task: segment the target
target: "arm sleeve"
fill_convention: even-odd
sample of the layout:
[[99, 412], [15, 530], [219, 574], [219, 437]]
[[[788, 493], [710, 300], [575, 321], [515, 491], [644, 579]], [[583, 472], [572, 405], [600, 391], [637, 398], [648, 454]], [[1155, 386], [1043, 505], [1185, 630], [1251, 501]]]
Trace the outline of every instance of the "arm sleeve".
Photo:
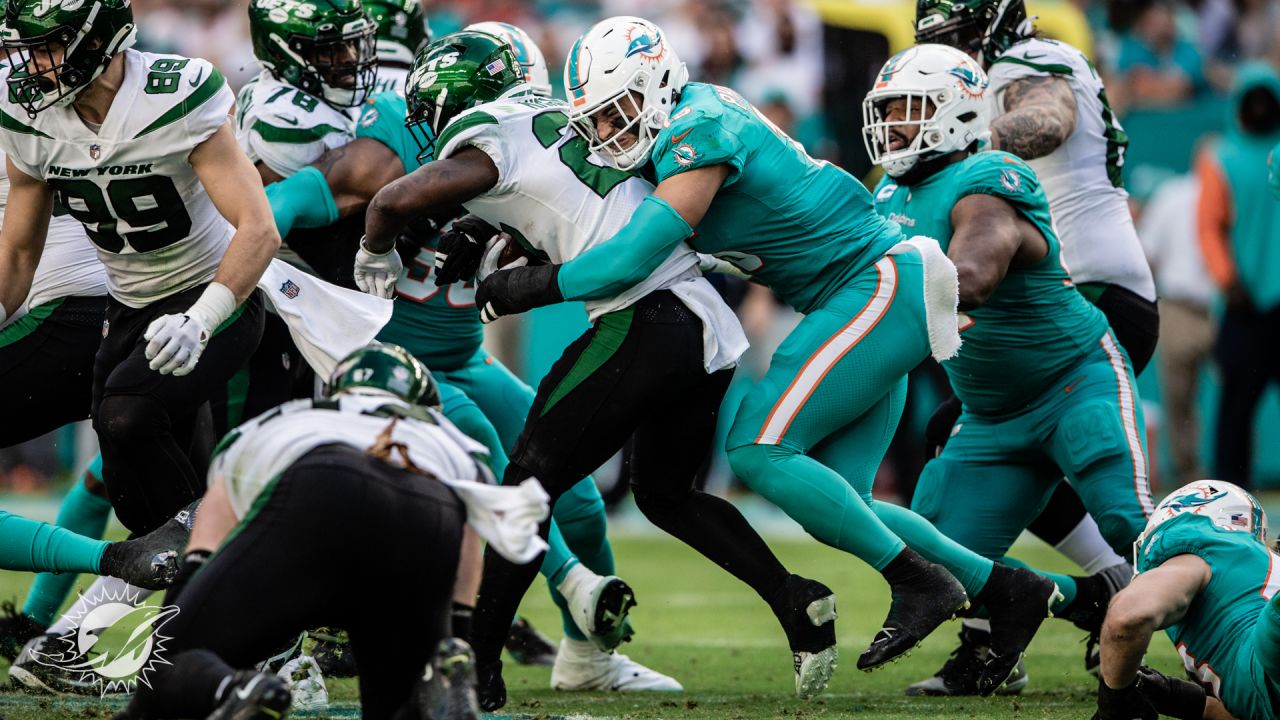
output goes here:
[[560, 289], [565, 300], [582, 300], [612, 297], [646, 279], [679, 244], [693, 234], [693, 230], [670, 204], [651, 194], [635, 210], [630, 221], [611, 238], [564, 264], [557, 275]]
[[1235, 283], [1237, 273], [1231, 251], [1228, 233], [1231, 221], [1231, 203], [1230, 192], [1219, 166], [1209, 151], [1202, 151], [1196, 161], [1196, 170], [1201, 186], [1197, 207], [1197, 227], [1199, 244], [1210, 273], [1217, 284], [1224, 289]]
[[314, 166], [307, 166], [286, 179], [267, 185], [266, 192], [280, 237], [286, 237], [293, 228], [312, 228], [328, 226], [338, 219], [338, 211], [334, 197], [322, 173]]

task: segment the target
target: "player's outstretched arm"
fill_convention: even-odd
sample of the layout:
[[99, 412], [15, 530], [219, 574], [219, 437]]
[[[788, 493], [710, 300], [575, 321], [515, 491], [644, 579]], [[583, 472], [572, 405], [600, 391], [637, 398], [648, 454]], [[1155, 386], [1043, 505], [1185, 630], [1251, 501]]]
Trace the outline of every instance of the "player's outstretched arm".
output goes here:
[[1139, 574], [1126, 589], [1117, 594], [1110, 604], [1101, 632], [1101, 673], [1103, 681], [1111, 688], [1123, 688], [1132, 685], [1153, 633], [1176, 623], [1184, 616], [1192, 601], [1212, 577], [1208, 564], [1198, 556], [1185, 554], [1173, 557], [1157, 567]]
[[1012, 81], [1001, 95], [1005, 113], [994, 120], [990, 127], [992, 149], [1005, 151], [1027, 160], [1038, 158], [1049, 154], [1066, 141], [1075, 128], [1077, 105], [1069, 82], [1065, 78], [1054, 76], [1035, 76]]
[[629, 223], [613, 237], [564, 264], [559, 273], [558, 285], [565, 300], [580, 300], [612, 297], [644, 280], [666, 259], [679, 243], [689, 238], [702, 219], [729, 174], [729, 165], [720, 164], [691, 170], [670, 177], [659, 183], [653, 195], [638, 207]]
[[957, 268], [959, 283], [959, 310], [970, 310], [983, 305], [1000, 283], [1012, 263], [1032, 262], [1043, 257], [1048, 247], [1039, 235], [1029, 239], [1020, 224], [1017, 212], [1008, 202], [991, 195], [974, 194], [966, 196], [956, 203], [951, 214], [953, 233], [947, 254]]
[[429, 162], [411, 173], [389, 183], [379, 190], [367, 207], [364, 245], [369, 253], [384, 254], [394, 248], [395, 240], [412, 217], [462, 205], [493, 187], [498, 182], [498, 170], [488, 155], [476, 148], [466, 147], [445, 159]]
[[237, 305], [249, 296], [280, 245], [280, 240], [266, 196], [261, 190], [257, 171], [237, 143], [228, 121], [211, 136], [192, 151], [189, 161], [218, 211], [236, 229], [213, 281], [233, 292]]
[[15, 166], [12, 160], [6, 159], [10, 187], [3, 226], [0, 233], [0, 324], [21, 306], [30, 291], [34, 274], [43, 250], [52, 209], [52, 190], [47, 184], [24, 173]]
[[404, 175], [403, 165], [395, 152], [382, 143], [370, 138], [358, 138], [345, 145], [328, 151], [313, 163], [289, 177], [266, 186], [266, 192], [280, 237], [287, 237], [293, 228], [325, 227], [342, 218], [364, 211], [379, 190]]

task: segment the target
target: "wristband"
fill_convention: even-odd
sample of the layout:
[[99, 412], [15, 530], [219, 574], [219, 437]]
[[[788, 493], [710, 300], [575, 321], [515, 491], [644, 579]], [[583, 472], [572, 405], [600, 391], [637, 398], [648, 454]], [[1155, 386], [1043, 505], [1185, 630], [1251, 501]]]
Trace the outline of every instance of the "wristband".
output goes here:
[[234, 311], [238, 305], [234, 293], [226, 286], [217, 282], [212, 282], [205, 289], [201, 296], [188, 310], [186, 314], [199, 320], [211, 335]]

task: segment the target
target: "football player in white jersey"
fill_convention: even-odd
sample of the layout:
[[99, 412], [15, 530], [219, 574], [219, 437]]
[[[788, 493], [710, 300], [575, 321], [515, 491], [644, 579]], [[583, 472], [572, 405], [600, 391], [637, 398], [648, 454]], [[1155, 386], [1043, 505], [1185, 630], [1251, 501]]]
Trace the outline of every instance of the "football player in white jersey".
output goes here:
[[[1062, 259], [1079, 290], [1104, 313], [1138, 375], [1146, 365], [1157, 343], [1158, 321], [1154, 283], [1131, 218], [1121, 175], [1128, 138], [1108, 103], [1101, 78], [1085, 54], [1067, 44], [1038, 37], [1022, 0], [917, 0], [916, 42], [948, 44], [970, 54], [986, 69], [995, 106], [990, 131], [990, 149], [1007, 151], [1028, 161], [1043, 185], [1063, 248]], [[1060, 550], [1113, 592], [1126, 584], [1133, 570], [1110, 548], [1069, 483], [1063, 483], [1029, 530]], [[961, 647], [939, 674], [910, 688], [907, 692], [945, 695], [970, 693], [965, 660], [986, 642], [981, 621], [967, 621]], [[926, 441], [931, 457], [941, 450], [959, 414], [959, 402], [952, 396], [930, 419]], [[1091, 638], [1086, 654], [1086, 667], [1096, 671], [1096, 638]], [[1025, 674], [1010, 681], [1003, 691], [1019, 691], [1025, 684]]]
[[[537, 536], [538, 524], [548, 516], [547, 496], [534, 480], [510, 488], [493, 485], [480, 445], [466, 437], [439, 412], [439, 394], [427, 370], [402, 348], [375, 344], [358, 350], [339, 363], [328, 381], [333, 394], [327, 399], [288, 402], [238, 427], [224, 439], [210, 466], [208, 486], [179, 576], [165, 601], [179, 609], [165, 629], [169, 654], [130, 706], [128, 717], [282, 718], [291, 703], [282, 678], [248, 670], [307, 629], [326, 624], [348, 628], [360, 678], [361, 717], [373, 720], [407, 717], [477, 718], [468, 647], [456, 642], [447, 662], [428, 669], [425, 678], [444, 671], [463, 704], [440, 716], [415, 705], [426, 666], [449, 627], [449, 606], [464, 526], [470, 526], [513, 562], [529, 562], [546, 547]], [[387, 607], [412, 611], [406, 631], [386, 632]], [[352, 602], [352, 584], [378, 588], [379, 602]], [[352, 551], [352, 537], [378, 552]], [[325, 517], [325, 531], [315, 532], [316, 517]]]
[[[541, 384], [503, 479], [508, 484], [538, 476], [554, 501], [635, 435], [632, 482], [638, 506], [653, 523], [684, 541], [756, 590], [775, 612], [792, 644], [799, 691], [808, 694], [824, 687], [834, 666], [834, 594], [821, 584], [789, 573], [732, 505], [692, 488], [693, 477], [707, 450], [720, 402], [745, 341], [735, 317], [698, 271], [697, 254], [682, 244], [648, 279], [618, 296], [586, 304], [593, 327], [568, 348]], [[391, 293], [399, 276], [392, 253], [395, 238], [407, 218], [436, 207], [459, 203], [520, 243], [522, 259], [545, 258], [561, 263], [610, 237], [652, 191], [651, 185], [592, 156], [583, 139], [568, 129], [567, 104], [534, 95], [509, 48], [493, 35], [466, 30], [435, 41], [418, 59], [408, 87], [408, 127], [436, 159], [379, 191], [366, 213], [366, 237], [356, 267], [358, 283], [374, 292]], [[538, 568], [516, 565], [488, 551], [473, 632], [482, 708], [493, 711], [507, 702], [499, 658], [506, 628]], [[467, 279], [481, 266], [501, 265], [506, 243], [493, 242], [487, 263], [471, 254], [449, 253], [437, 275]], [[470, 267], [455, 267], [466, 256]]]
[[6, 152], [10, 188], [0, 245], [0, 316], [17, 310], [27, 295], [46, 238], [51, 214], [65, 212], [82, 223], [104, 266], [109, 296], [106, 330], [94, 367], [93, 416], [104, 458], [104, 478], [120, 521], [133, 532], [152, 531], [203, 492], [203, 463], [195, 418], [214, 387], [226, 382], [251, 354], [262, 330], [262, 300], [252, 292], [279, 241], [264, 194], [245, 191], [256, 183], [255, 171], [237, 146], [227, 115], [234, 101], [222, 75], [206, 61], [132, 51], [135, 29], [128, 0], [16, 0], [7, 5], [3, 41], [9, 64], [0, 74], [9, 89], [0, 103], [0, 148]]
[[416, 56], [431, 40], [431, 31], [420, 0], [365, 0], [364, 5], [366, 11], [376, 24], [376, 53], [378, 62], [376, 86], [370, 96], [389, 91], [403, 96], [407, 79]]

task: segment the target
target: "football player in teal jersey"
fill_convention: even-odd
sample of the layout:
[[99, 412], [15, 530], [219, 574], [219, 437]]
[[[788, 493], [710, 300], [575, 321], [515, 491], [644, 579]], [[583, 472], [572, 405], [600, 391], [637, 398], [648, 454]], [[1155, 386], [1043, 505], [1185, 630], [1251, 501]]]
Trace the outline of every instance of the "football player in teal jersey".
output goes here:
[[[434, 253], [443, 245], [475, 244], [468, 232], [486, 241], [494, 232], [469, 219], [458, 222], [435, 243], [419, 248], [402, 277], [397, 280], [393, 318], [378, 336], [381, 341], [404, 346], [430, 369], [439, 383], [443, 411], [459, 428], [489, 448], [491, 468], [498, 478], [506, 471], [507, 451], [514, 446], [534, 397], [534, 391], [482, 348], [483, 332], [469, 282], [437, 284]], [[400, 94], [383, 91], [369, 100], [356, 124], [355, 140], [322, 155], [314, 164], [266, 188], [281, 233], [293, 227], [325, 227], [340, 219], [363, 212], [379, 189], [431, 161], [405, 127], [406, 101]], [[591, 476], [578, 483], [556, 503], [550, 547], [541, 567], [562, 613], [564, 634], [578, 643], [590, 639], [607, 649], [617, 645], [632, 632], [625, 616], [632, 601], [630, 588], [614, 575], [614, 561], [607, 537], [603, 502]], [[570, 586], [594, 598], [589, 604], [600, 616], [617, 615], [619, 621], [608, 623], [573, 617], [568, 602], [556, 588], [570, 579], [577, 566], [603, 578], [603, 582], [569, 582]], [[623, 690], [669, 689], [674, 681], [613, 652], [607, 659], [626, 675], [612, 684]], [[592, 627], [600, 633], [589, 638], [580, 626]]]
[[[1280, 556], [1268, 544], [1266, 515], [1257, 500], [1236, 485], [1214, 480], [1201, 480], [1175, 490], [1158, 505], [1135, 545], [1137, 574], [1132, 583], [1111, 602], [1102, 631], [1102, 674], [1098, 695], [1098, 720], [1154, 719], [1158, 713], [1186, 720], [1240, 717], [1255, 720], [1280, 719]], [[1153, 632], [1163, 629], [1176, 648], [1188, 674], [1198, 685], [1155, 675], [1140, 666]]]
[[571, 123], [602, 158], [620, 169], [639, 169], [657, 181], [656, 191], [637, 208], [628, 225], [607, 242], [564, 264], [503, 270], [485, 279], [476, 295], [483, 314], [491, 317], [565, 300], [607, 297], [644, 280], [683, 240], [696, 250], [730, 261], [806, 316], [773, 357], [770, 369], [745, 400], [731, 428], [727, 451], [733, 471], [823, 542], [855, 555], [885, 575], [894, 597], [888, 618], [857, 666], [869, 670], [903, 654], [974, 596], [998, 618], [1000, 656], [988, 669], [995, 685], [1003, 681], [1044, 616], [1046, 604], [1056, 593], [1051, 582], [993, 563], [955, 544], [909, 510], [873, 500], [870, 487], [906, 400], [906, 373], [932, 352], [944, 358], [955, 346], [954, 306], [926, 310], [926, 273], [944, 283], [949, 264], [934, 247], [905, 245], [901, 228], [876, 214], [870, 196], [856, 179], [832, 165], [814, 160], [731, 89], [687, 81], [687, 72], [660, 28], [641, 18], [619, 17], [600, 22], [574, 44], [565, 67]]
[[[874, 196], [883, 216], [937, 242], [957, 266], [962, 345], [957, 355], [942, 364], [964, 409], [942, 454], [925, 465], [912, 506], [949, 536], [986, 557], [1001, 559], [1017, 536], [1043, 508], [1065, 474], [1117, 553], [1124, 552], [1141, 530], [1152, 507], [1148, 482], [1144, 427], [1128, 356], [1116, 341], [1103, 315], [1076, 291], [1060, 259], [1060, 244], [1051, 224], [1047, 200], [1026, 162], [1004, 152], [976, 153], [977, 141], [988, 125], [986, 75], [969, 56], [945, 45], [918, 45], [888, 60], [864, 102], [865, 136], [869, 156], [887, 172]], [[1054, 610], [1096, 630], [1106, 601], [1097, 585], [1054, 575], [1065, 595]]]

